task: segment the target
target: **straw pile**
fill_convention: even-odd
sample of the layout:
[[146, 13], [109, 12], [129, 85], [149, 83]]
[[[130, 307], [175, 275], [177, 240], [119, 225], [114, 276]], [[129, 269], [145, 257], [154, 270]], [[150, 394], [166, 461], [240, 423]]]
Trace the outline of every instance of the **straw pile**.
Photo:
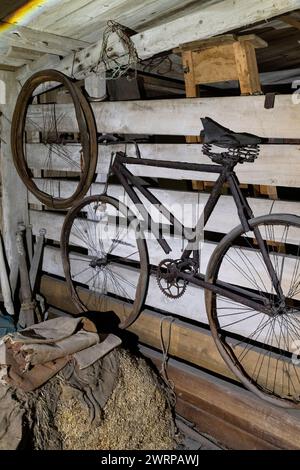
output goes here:
[[118, 359], [118, 369], [114, 388], [100, 414], [91, 422], [90, 410], [85, 402], [79, 399], [78, 390], [69, 384], [61, 372], [37, 391], [25, 395], [18, 390], [17, 394], [20, 400], [26, 401], [27, 415], [27, 426], [30, 430], [32, 438], [26, 445], [36, 449], [97, 450], [164, 450], [175, 449], [178, 443], [172, 410], [168, 394], [158, 377], [142, 358], [138, 358], [126, 351], [119, 349], [109, 353]]

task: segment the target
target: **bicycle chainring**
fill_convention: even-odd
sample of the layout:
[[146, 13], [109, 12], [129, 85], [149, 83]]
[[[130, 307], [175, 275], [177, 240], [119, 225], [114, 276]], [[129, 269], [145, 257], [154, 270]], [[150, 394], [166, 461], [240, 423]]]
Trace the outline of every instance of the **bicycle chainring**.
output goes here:
[[187, 282], [183, 280], [177, 280], [177, 270], [176, 261], [171, 259], [164, 259], [159, 263], [156, 275], [158, 285], [160, 289], [166, 297], [173, 299], [179, 298], [185, 293]]
[[179, 260], [167, 259], [163, 259], [159, 264], [157, 269], [156, 276], [157, 282], [160, 289], [166, 297], [173, 299], [177, 299], [183, 296], [186, 290], [188, 283], [188, 281], [180, 278], [180, 274], [181, 266], [183, 266], [182, 270], [185, 272], [194, 273], [195, 271], [194, 265], [192, 261], [184, 262], [180, 259]]

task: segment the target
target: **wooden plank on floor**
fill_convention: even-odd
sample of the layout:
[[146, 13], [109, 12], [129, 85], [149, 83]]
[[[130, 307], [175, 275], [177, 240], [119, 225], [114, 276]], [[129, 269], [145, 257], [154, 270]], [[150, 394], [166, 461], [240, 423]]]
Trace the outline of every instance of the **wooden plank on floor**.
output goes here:
[[233, 425], [225, 419], [225, 420], [218, 417], [216, 412], [212, 413], [205, 411], [201, 403], [200, 407], [192, 405], [179, 397], [176, 402], [176, 411], [189, 420], [192, 420], [195, 424], [196, 429], [200, 432], [209, 434], [213, 437], [228, 449], [237, 450], [278, 450], [279, 448], [267, 442], [239, 427]]
[[[168, 377], [174, 383], [178, 399], [177, 410], [187, 419], [195, 423], [197, 428], [202, 432], [207, 432], [222, 443], [233, 449], [300, 449], [299, 433], [300, 429], [300, 415], [298, 411], [287, 411], [269, 404], [258, 398], [252, 393], [244, 389], [174, 360], [170, 359], [168, 363]], [[148, 348], [142, 347], [141, 352], [151, 359], [157, 367], [161, 365], [162, 355]]]

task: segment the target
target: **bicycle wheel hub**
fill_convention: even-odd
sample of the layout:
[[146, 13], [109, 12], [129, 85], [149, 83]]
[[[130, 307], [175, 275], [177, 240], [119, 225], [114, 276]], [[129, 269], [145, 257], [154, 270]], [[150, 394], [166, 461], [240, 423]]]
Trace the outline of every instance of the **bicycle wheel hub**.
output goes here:
[[101, 266], [106, 266], [108, 263], [107, 257], [105, 255], [104, 257], [98, 258], [93, 259], [90, 264], [90, 267], [94, 268], [103, 267]]

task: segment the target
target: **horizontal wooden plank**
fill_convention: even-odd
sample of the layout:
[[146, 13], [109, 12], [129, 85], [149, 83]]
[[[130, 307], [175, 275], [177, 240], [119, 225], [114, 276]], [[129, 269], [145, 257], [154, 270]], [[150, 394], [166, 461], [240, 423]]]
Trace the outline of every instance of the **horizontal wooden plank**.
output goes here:
[[[136, 321], [130, 328], [131, 331], [138, 335], [140, 342], [160, 350], [161, 346], [161, 327], [163, 336], [166, 341], [170, 334], [170, 341], [169, 354], [216, 373], [236, 380], [235, 376], [229, 371], [219, 354], [209, 331], [202, 328], [189, 325], [177, 319], [173, 319], [171, 327], [171, 336], [169, 326], [170, 319], [163, 320], [163, 315], [157, 313], [149, 310], [145, 309]], [[42, 279], [41, 288], [42, 293], [46, 298], [50, 304], [69, 313], [76, 312], [72, 304], [65, 282], [44, 275]], [[278, 365], [276, 357], [271, 357], [267, 367], [263, 366], [260, 372], [263, 376], [272, 377]], [[124, 315], [124, 304], [117, 300], [110, 298], [110, 303], [109, 310], [111, 310], [121, 317]], [[249, 350], [245, 362], [249, 368], [258, 361], [256, 356], [262, 352], [255, 348]], [[80, 287], [82, 298], [90, 299], [90, 292]], [[235, 349], [237, 356], [240, 345], [235, 343]]]
[[[273, 448], [288, 449], [299, 449], [300, 445], [298, 437], [300, 430], [300, 423], [298, 411], [289, 412], [271, 405], [258, 398], [252, 393], [225, 381], [170, 358], [168, 362], [168, 375], [174, 384], [180, 403], [179, 410], [184, 411], [183, 402], [191, 406], [190, 414], [183, 416], [194, 423], [199, 430], [203, 432], [210, 430], [209, 434], [232, 449], [269, 449]], [[146, 347], [141, 347], [141, 352], [153, 361], [159, 369], [162, 360], [161, 354]]]
[[[245, 163], [236, 167], [236, 173], [241, 183], [269, 185], [274, 186], [300, 187], [300, 145], [262, 145], [258, 159], [253, 163]], [[139, 146], [142, 157], [157, 160], [164, 160], [176, 162], [184, 162], [200, 164], [212, 163], [210, 159], [202, 154], [202, 145], [192, 144], [140, 144]], [[27, 144], [27, 157], [30, 168], [41, 170], [50, 168], [48, 158], [49, 150], [44, 144]], [[159, 168], [159, 178], [216, 181], [217, 174]], [[97, 169], [98, 174], [106, 175], [109, 168], [112, 151], [124, 151], [124, 144], [110, 146], [99, 145], [99, 155]], [[74, 171], [74, 164], [60, 156], [58, 146], [52, 153], [52, 168], [62, 171]], [[141, 176], [157, 177], [157, 168], [138, 165], [129, 165], [130, 170], [135, 174]], [[79, 165], [80, 161], [80, 145], [73, 144], [63, 146], [64, 157], [67, 154], [71, 160]], [[135, 150], [133, 145], [126, 145], [127, 156], [135, 157]]]
[[[184, 400], [180, 397], [181, 392], [178, 390], [177, 394], [176, 407], [177, 412], [187, 420], [195, 424], [195, 428], [198, 432], [203, 433], [214, 438], [221, 445], [230, 450], [274, 450], [279, 449], [277, 446], [273, 445], [241, 428], [232, 424], [226, 419], [221, 419], [218, 415], [218, 410], [207, 411], [202, 408], [202, 401], [200, 407], [190, 404], [188, 401]], [[152, 362], [156, 362], [153, 357]]]
[[[300, 119], [300, 106], [293, 103], [292, 95], [277, 95], [274, 108], [268, 109], [264, 108], [265, 96], [246, 96], [203, 98], [169, 99], [165, 100], [118, 102], [101, 102], [91, 103], [99, 132], [108, 133], [133, 134], [189, 135], [198, 135], [202, 129], [201, 119], [207, 116], [213, 119], [237, 132], [248, 132], [266, 137], [299, 138], [299, 132], [298, 123]], [[28, 114], [28, 130], [36, 130], [36, 126], [43, 126], [44, 118], [48, 123], [54, 108], [50, 105], [31, 105]], [[65, 132], [74, 132], [77, 124], [73, 105], [63, 104], [55, 106], [57, 119], [60, 115], [60, 131]]]
[[[205, 193], [189, 192], [158, 189], [149, 189], [167, 208], [169, 208], [184, 225], [189, 228], [194, 227], [201, 214], [208, 199], [209, 195]], [[231, 196], [221, 196], [205, 228], [208, 231], [224, 234], [232, 230], [235, 226], [240, 225], [240, 222], [234, 201]], [[299, 214], [300, 203], [298, 202], [276, 200], [275, 202], [269, 199], [253, 198], [248, 198], [248, 201], [256, 217], [271, 213], [278, 213]], [[49, 212], [37, 213], [31, 211], [30, 215], [33, 224], [44, 225], [49, 231], [49, 237], [58, 241], [63, 221], [63, 217], [58, 213]], [[110, 185], [107, 193], [123, 202], [138, 216], [139, 214], [138, 210], [124, 191], [123, 187], [115, 185]], [[73, 183], [64, 181], [56, 184], [57, 191], [55, 194], [65, 195], [70, 195], [74, 187]], [[167, 220], [163, 216], [159, 216], [157, 210], [152, 208], [150, 204], [141, 196], [142, 201], [153, 216], [154, 221], [167, 224]], [[89, 191], [87, 195], [100, 194], [103, 190], [103, 184], [94, 183]], [[289, 231], [289, 242], [298, 245], [298, 231]], [[36, 204], [37, 202], [36, 197], [30, 196], [29, 202]], [[55, 185], [55, 182], [53, 182], [52, 189]]]

